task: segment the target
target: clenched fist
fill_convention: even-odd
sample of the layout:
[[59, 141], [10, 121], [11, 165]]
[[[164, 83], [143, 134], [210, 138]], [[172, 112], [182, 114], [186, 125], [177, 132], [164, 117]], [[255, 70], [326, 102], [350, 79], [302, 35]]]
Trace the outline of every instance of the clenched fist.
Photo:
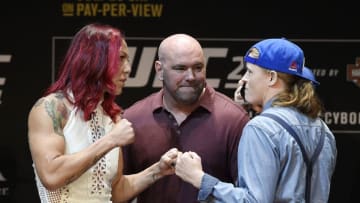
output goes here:
[[117, 146], [123, 146], [131, 143], [134, 142], [135, 137], [134, 130], [131, 123], [126, 119], [121, 119], [114, 123], [112, 130], [109, 133], [109, 135], [114, 143], [116, 143]]

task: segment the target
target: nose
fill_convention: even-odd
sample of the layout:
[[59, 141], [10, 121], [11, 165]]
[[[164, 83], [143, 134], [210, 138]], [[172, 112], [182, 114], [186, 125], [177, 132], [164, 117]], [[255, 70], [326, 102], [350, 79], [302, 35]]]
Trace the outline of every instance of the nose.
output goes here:
[[239, 80], [239, 84], [242, 83], [243, 84], [247, 82], [248, 80], [248, 71], [246, 71], [242, 78]]
[[234, 98], [235, 102], [237, 102], [241, 104], [245, 102], [245, 89], [246, 81], [245, 81], [242, 79], [241, 78], [238, 82], [238, 86], [235, 92], [234, 93]]
[[238, 87], [242, 87], [246, 82], [247, 81], [243, 80], [244, 76], [238, 81]]
[[131, 71], [131, 67], [129, 62], [127, 60], [124, 64], [123, 71], [125, 74], [129, 74]]
[[192, 68], [188, 68], [185, 73], [186, 75], [186, 79], [189, 80], [193, 80], [195, 77], [194, 72]]

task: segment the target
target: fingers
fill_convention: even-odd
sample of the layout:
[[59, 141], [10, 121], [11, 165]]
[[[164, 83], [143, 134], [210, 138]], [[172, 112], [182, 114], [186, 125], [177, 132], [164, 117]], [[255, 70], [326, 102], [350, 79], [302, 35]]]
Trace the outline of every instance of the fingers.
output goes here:
[[179, 151], [175, 148], [170, 149], [168, 152], [167, 151], [164, 155], [167, 160], [172, 160], [177, 158], [179, 153]]
[[234, 94], [234, 101], [239, 103], [241, 103], [239, 104], [244, 103], [244, 99], [241, 94], [241, 89], [242, 91], [243, 86], [239, 86], [236, 90]]
[[169, 165], [174, 166], [175, 166], [176, 160], [178, 156], [179, 152], [180, 153], [177, 149], [178, 148], [173, 148], [171, 149], [164, 154], [161, 158], [162, 161]]
[[179, 152], [177, 148], [173, 148], [171, 149], [166, 153], [169, 157], [174, 158], [177, 156], [178, 152]]
[[242, 79], [241, 78], [238, 82], [238, 86], [234, 93], [234, 101], [238, 103], [242, 104], [246, 103], [245, 98], [245, 91], [246, 81]]
[[124, 124], [132, 125], [132, 123], [125, 118], [122, 118], [118, 121], [121, 122]]
[[192, 184], [196, 187], [199, 188], [200, 184], [201, 184], [201, 180], [204, 173], [202, 169], [201, 159], [199, 155], [197, 153], [189, 151], [184, 153], [180, 156], [177, 159], [177, 163], [175, 169], [175, 174], [183, 180]]
[[198, 157], [198, 154], [194, 152], [190, 151], [188, 152], [186, 152], [182, 154], [182, 155], [178, 157], [178, 160], [184, 159], [187, 160], [197, 159], [201, 159], [199, 155]]
[[161, 162], [165, 163], [170, 166], [173, 167], [175, 167], [177, 163], [178, 162], [182, 160], [191, 160], [193, 159], [198, 160], [202, 161], [201, 160], [200, 156], [196, 153], [191, 151], [187, 152], [181, 152], [177, 150], [179, 149], [173, 148], [172, 148], [164, 154], [161, 158]]
[[190, 151], [188, 152], [190, 157], [193, 159], [200, 159], [200, 157], [197, 153]]

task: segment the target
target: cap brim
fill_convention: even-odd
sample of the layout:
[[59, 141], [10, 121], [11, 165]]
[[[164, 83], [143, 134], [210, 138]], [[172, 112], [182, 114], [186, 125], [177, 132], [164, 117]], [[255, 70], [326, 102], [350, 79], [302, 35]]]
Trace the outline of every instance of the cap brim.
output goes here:
[[307, 68], [309, 67], [304, 67], [301, 75], [302, 78], [309, 80], [315, 85], [317, 86], [321, 84], [315, 79], [315, 76], [311, 70], [312, 69]]

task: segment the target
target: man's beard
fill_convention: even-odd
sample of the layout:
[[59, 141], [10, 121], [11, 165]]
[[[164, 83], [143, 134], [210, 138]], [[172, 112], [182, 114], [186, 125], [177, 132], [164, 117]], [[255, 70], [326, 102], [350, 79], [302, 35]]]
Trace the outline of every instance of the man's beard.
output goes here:
[[204, 82], [194, 84], [191, 86], [189, 86], [195, 90], [191, 93], [187, 92], [182, 92], [180, 88], [175, 91], [170, 91], [167, 87], [165, 80], [164, 81], [164, 87], [169, 93], [177, 103], [185, 105], [191, 105], [197, 102], [202, 94], [205, 84]]
[[177, 90], [174, 95], [173, 95], [177, 102], [187, 105], [190, 105], [196, 103], [199, 99], [202, 93], [204, 88], [204, 84], [202, 83], [196, 86], [192, 86], [193, 89], [194, 87], [194, 92], [190, 94], [188, 93], [184, 93], [180, 91], [182, 90]]

